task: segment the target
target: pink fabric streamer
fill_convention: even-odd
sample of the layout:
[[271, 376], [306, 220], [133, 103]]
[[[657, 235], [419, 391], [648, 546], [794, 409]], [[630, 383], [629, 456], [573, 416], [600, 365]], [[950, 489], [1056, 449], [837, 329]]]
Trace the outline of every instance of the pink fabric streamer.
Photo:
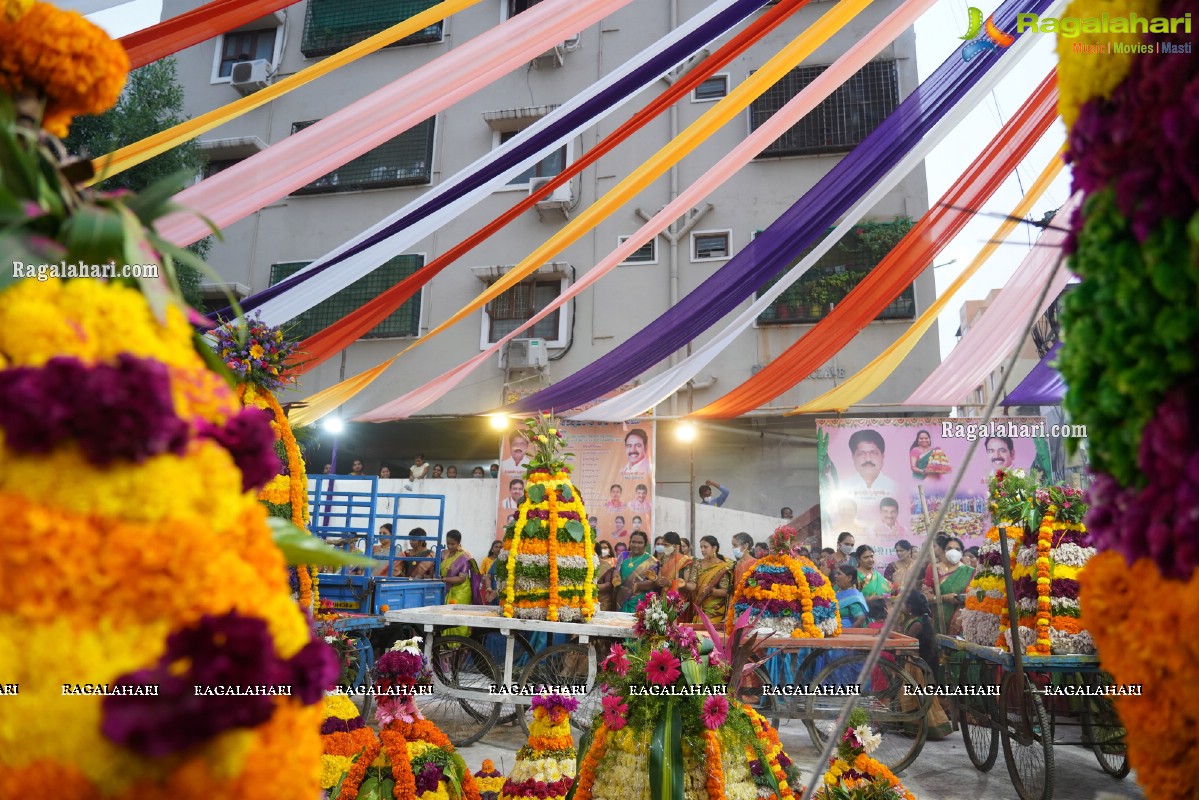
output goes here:
[[545, 308], [489, 348], [424, 385], [357, 417], [353, 421], [384, 422], [408, 418], [435, 402], [457, 386], [475, 369], [493, 357], [506, 343], [554, 312], [564, 304], [594, 284], [638, 249], [721, 185], [824, 100], [911, 25], [936, 0], [907, 0], [902, 5], [756, 130], [663, 209]]
[[[631, 2], [627, 0], [546, 0], [363, 98], [261, 152], [179, 193], [174, 201], [207, 217], [223, 229], [389, 140], [465, 98]], [[167, 216], [157, 227], [164, 238], [182, 247], [211, 234], [207, 225], [193, 213], [183, 212]]]
[[959, 404], [1009, 357], [1014, 348], [1022, 345], [1021, 336], [1028, 321], [1034, 313], [1041, 314], [1057, 297], [1071, 279], [1071, 272], [1063, 265], [1057, 269], [1043, 303], [1036, 308], [1036, 302], [1059, 257], [1066, 232], [1059, 229], [1071, 218], [1080, 201], [1080, 195], [1075, 194], [1055, 215], [1056, 226], [1043, 231], [1032, 249], [976, 325], [971, 327], [946, 358], [901, 405], [914, 406], [951, 406]]

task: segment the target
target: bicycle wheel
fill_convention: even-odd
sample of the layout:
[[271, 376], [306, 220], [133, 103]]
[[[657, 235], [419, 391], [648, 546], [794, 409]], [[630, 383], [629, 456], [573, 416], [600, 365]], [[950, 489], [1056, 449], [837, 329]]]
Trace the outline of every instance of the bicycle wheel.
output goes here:
[[[996, 711], [994, 700], [989, 696], [977, 696], [961, 695], [956, 698], [959, 722], [962, 732], [966, 752], [971, 762], [979, 771], [986, 772], [991, 770], [996, 762], [999, 748], [999, 736], [993, 724], [993, 717]], [[989, 685], [991, 669], [975, 659], [969, 659], [961, 665], [959, 672], [959, 685], [968, 687]]]
[[764, 667], [758, 666], [751, 675], [744, 676], [737, 692], [736, 699], [742, 703], [752, 708], [765, 718], [769, 719], [772, 726], [777, 730], [780, 722], [780, 710], [784, 705], [777, 696], [763, 694], [763, 686], [774, 685], [771, 677]]
[[[1106, 696], [1088, 695], [1083, 698], [1082, 719], [1084, 741], [1089, 743], [1102, 769], [1116, 779], [1123, 779], [1129, 774], [1130, 766], [1127, 760], [1125, 742], [1126, 732], [1111, 701]], [[1086, 683], [1090, 686], [1097, 687], [1111, 685], [1111, 680], [1106, 676], [1094, 676]]]
[[[928, 731], [927, 714], [933, 699], [915, 694], [919, 687], [913, 679], [888, 660], [880, 660], [861, 686], [857, 707], [867, 711], [870, 727], [883, 738], [871, 756], [897, 774], [913, 763], [923, 747]], [[804, 723], [817, 749], [823, 749], [830, 736], [841, 736], [842, 730], [834, 730], [837, 718], [850, 698], [843, 696], [808, 695], [805, 699]], [[810, 684], [810, 688], [843, 684], [842, 677], [848, 674], [858, 675], [866, 655], [854, 653], [837, 659], [825, 665]]]
[[[598, 684], [587, 685], [590, 646], [576, 643], [567, 643], [552, 646], [534, 656], [522, 672], [519, 683], [523, 686], [586, 686], [588, 691], [585, 695], [576, 695], [580, 705], [570, 716], [571, 726], [582, 731], [590, 730], [594, 717], [602, 711], [602, 697]], [[526, 733], [532, 719], [531, 706], [517, 706], [517, 721]]]
[[501, 676], [499, 669], [484, 647], [472, 639], [455, 635], [439, 636], [433, 641], [431, 665], [435, 680], [450, 691], [469, 690], [479, 693], [480, 699], [456, 696], [444, 691], [439, 691], [432, 695], [417, 695], [416, 703], [422, 714], [443, 731], [455, 746], [466, 746], [478, 740], [494, 725], [501, 712], [501, 703], [481, 699], [492, 685], [498, 683]]
[[1003, 724], [1001, 735], [1005, 759], [1012, 782], [1022, 800], [1050, 800], [1053, 792], [1054, 772], [1054, 757], [1050, 721], [1040, 697], [1032, 691], [1032, 684], [1026, 679], [1022, 685], [1015, 673], [1009, 673], [1004, 677], [1000, 700], [1000, 717]]

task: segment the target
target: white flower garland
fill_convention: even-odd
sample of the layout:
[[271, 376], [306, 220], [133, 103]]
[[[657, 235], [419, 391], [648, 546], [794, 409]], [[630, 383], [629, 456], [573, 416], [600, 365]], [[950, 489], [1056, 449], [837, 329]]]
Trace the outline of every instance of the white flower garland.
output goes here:
[[1096, 554], [1096, 549], [1092, 547], [1082, 547], [1073, 543], [1067, 543], [1051, 550], [1050, 556], [1054, 562], [1073, 567], [1083, 567], [1088, 560]]

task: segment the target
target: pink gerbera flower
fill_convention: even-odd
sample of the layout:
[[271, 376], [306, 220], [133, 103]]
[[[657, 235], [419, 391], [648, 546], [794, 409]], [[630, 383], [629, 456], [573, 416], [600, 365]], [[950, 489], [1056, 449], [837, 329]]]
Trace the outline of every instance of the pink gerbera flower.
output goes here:
[[604, 660], [601, 665], [601, 669], [606, 670], [610, 670], [621, 676], [625, 676], [629, 668], [629, 663], [626, 657], [626, 652], [622, 645], [618, 644], [614, 644], [611, 648], [609, 655]]
[[720, 696], [710, 696], [704, 702], [702, 712], [702, 720], [705, 727], [710, 730], [716, 730], [723, 725], [728, 715], [729, 707], [727, 698]]
[[680, 661], [666, 649], [659, 649], [652, 654], [646, 665], [646, 677], [649, 682], [661, 685], [671, 685], [680, 675]]
[[626, 715], [629, 709], [620, 696], [609, 696], [602, 699], [604, 725], [611, 731], [618, 731], [627, 725]]

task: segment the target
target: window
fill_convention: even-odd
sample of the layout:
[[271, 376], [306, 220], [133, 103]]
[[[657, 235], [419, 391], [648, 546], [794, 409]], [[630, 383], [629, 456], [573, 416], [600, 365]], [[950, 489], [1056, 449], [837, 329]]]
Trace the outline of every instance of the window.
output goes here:
[[691, 261], [697, 261], [718, 260], [730, 258], [730, 231], [707, 231], [705, 232], [692, 232], [691, 237]]
[[[552, 177], [562, 172], [565, 168], [569, 160], [568, 146], [564, 144], [557, 150], [551, 153], [509, 181], [508, 186], [527, 185], [533, 177]], [[503, 131], [496, 134], [498, 138], [497, 146], [501, 146], [517, 136], [520, 131]]]
[[[897, 70], [894, 61], [875, 61], [867, 64], [803, 119], [762, 152], [758, 157], [823, 154], [848, 152], [861, 142], [895, 109], [899, 102]], [[826, 66], [802, 66], [793, 70], [750, 105], [750, 130], [755, 130], [824, 71]]]
[[227, 33], [223, 35], [219, 51], [220, 57], [216, 78], [231, 78], [233, 64], [243, 61], [264, 60], [273, 63], [276, 39], [280, 28], [276, 26], [248, 31]]
[[506, 6], [507, 18], [511, 18], [523, 12], [528, 10], [540, 2], [542, 0], [504, 0]]
[[[301, 339], [307, 338], [353, 312], [424, 265], [424, 255], [406, 254], [396, 257], [339, 292], [314, 306], [292, 321], [295, 327], [288, 336]], [[418, 335], [421, 304], [421, 296], [419, 292], [377, 326], [361, 338], [366, 339], [409, 337]], [[270, 281], [273, 285], [296, 273], [312, 262], [285, 262], [271, 265]]]
[[[435, 5], [438, 0], [308, 0], [300, 51], [308, 58], [330, 55], [368, 38]], [[442, 38], [442, 23], [438, 22], [397, 42], [393, 46], [440, 42]]]
[[[431, 179], [431, 166], [435, 125], [435, 118], [430, 118], [380, 146], [352, 160], [293, 193], [297, 195], [331, 193], [428, 184]], [[293, 123], [293, 133], [302, 130], [316, 121]]]
[[[539, 276], [518, 284], [491, 301], [484, 310], [484, 346], [497, 342], [554, 301], [564, 290], [565, 278], [553, 276]], [[523, 333], [524, 337], [545, 339], [548, 347], [565, 347], [564, 319], [563, 309], [558, 309]]]
[[[657, 237], [656, 235], [637, 250], [632, 253], [621, 263], [626, 264], [656, 264], [658, 260], [656, 251]], [[630, 238], [629, 236], [618, 236], [618, 244], [622, 244]]]
[[692, 102], [704, 102], [717, 100], [727, 96], [729, 87], [729, 76], [725, 74], [718, 74], [710, 77], [698, 85], [693, 92]]
[[206, 179], [227, 169], [244, 160], [240, 158], [230, 158], [228, 159], [217, 159], [207, 161], [202, 171], [202, 178]]
[[[823, 256], [797, 281], [785, 290], [758, 318], [758, 325], [793, 324], [811, 324], [821, 320], [877, 265], [912, 226], [911, 219], [901, 219], [893, 222], [867, 223], [857, 226]], [[878, 314], [876, 320], [909, 320], [915, 317], [914, 289], [910, 285]], [[810, 247], [779, 274], [784, 274], [808, 254]], [[773, 280], [758, 292], [758, 297], [774, 284]]]

